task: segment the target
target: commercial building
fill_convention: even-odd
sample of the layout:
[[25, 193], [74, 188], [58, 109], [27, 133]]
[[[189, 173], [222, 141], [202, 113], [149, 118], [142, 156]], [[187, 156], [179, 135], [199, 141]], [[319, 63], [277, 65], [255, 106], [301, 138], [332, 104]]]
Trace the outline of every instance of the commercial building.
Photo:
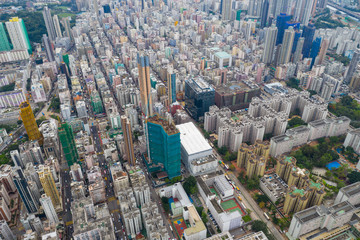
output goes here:
[[56, 209], [57, 208], [61, 206], [61, 203], [59, 193], [57, 188], [56, 187], [52, 172], [51, 171], [49, 166], [40, 165], [37, 172], [39, 176], [40, 181], [46, 195], [50, 197], [53, 205]]
[[214, 54], [214, 60], [218, 68], [222, 69], [223, 68], [231, 67], [232, 63], [232, 56], [229, 54], [225, 52], [218, 52]]
[[59, 220], [53, 204], [50, 197], [46, 196], [46, 194], [44, 194], [40, 199], [41, 206], [42, 206], [46, 216], [50, 223], [55, 224], [55, 225], [59, 223]]
[[173, 122], [169, 122], [166, 120], [161, 118], [157, 115], [152, 116], [154, 117], [149, 117], [146, 121], [146, 126], [148, 146], [148, 151], [151, 164], [160, 164], [170, 179], [180, 175], [181, 161], [181, 154], [180, 133]]
[[360, 182], [357, 182], [347, 186], [340, 189], [337, 196], [335, 200], [335, 204], [342, 202], [347, 201], [355, 206], [359, 204], [360, 194]]
[[270, 150], [270, 145], [268, 141], [262, 142], [257, 140], [254, 145], [249, 146], [245, 143], [242, 143], [238, 151], [237, 166], [241, 168], [245, 168], [248, 178], [250, 179], [254, 177], [263, 176], [265, 172], [266, 167], [266, 163], [268, 159]]
[[198, 120], [204, 116], [205, 112], [209, 111], [210, 106], [214, 105], [215, 101], [215, 91], [213, 87], [203, 79], [200, 77], [196, 78], [192, 78], [185, 81], [185, 107], [193, 119]]
[[121, 118], [121, 124], [124, 140], [125, 153], [126, 159], [130, 164], [134, 166], [136, 164], [136, 160], [134, 154], [134, 150], [132, 136], [132, 130], [130, 122], [128, 118], [124, 115], [122, 115]]
[[215, 91], [215, 104], [220, 108], [227, 107], [234, 111], [241, 109], [247, 108], [249, 105], [253, 97], [257, 97], [260, 96], [260, 89], [258, 85], [251, 81], [243, 80], [238, 82], [232, 82], [225, 84], [227, 85], [222, 85], [216, 86]]
[[188, 169], [192, 175], [204, 174], [206, 173], [215, 171], [218, 165], [217, 159], [213, 156], [213, 152], [212, 148], [197, 128], [191, 121], [187, 123], [181, 124], [176, 126], [180, 132], [181, 146], [181, 158], [185, 165]]
[[25, 129], [28, 135], [29, 140], [38, 140], [41, 145], [43, 141], [43, 137], [38, 128], [33, 112], [29, 103], [28, 101], [21, 103], [20, 108], [20, 115], [22, 119]]
[[90, 196], [94, 204], [96, 204], [101, 203], [106, 201], [106, 186], [104, 180], [100, 178], [101, 179], [98, 179], [93, 183], [88, 186]]
[[104, 110], [103, 106], [102, 101], [99, 94], [95, 89], [94, 91], [92, 91], [90, 96], [91, 100], [92, 109], [94, 114], [103, 114], [104, 112]]
[[14, 175], [13, 180], [16, 187], [28, 213], [31, 214], [31, 213], [35, 213], [38, 211], [39, 203], [39, 199], [36, 198], [32, 193], [28, 185], [28, 180], [26, 179], [24, 174], [21, 168], [15, 168], [13, 172], [14, 172]]
[[272, 63], [273, 56], [277, 37], [278, 30], [276, 26], [274, 25], [272, 25], [272, 26], [268, 28], [264, 28], [264, 30], [266, 33], [265, 41], [264, 45], [264, 49], [263, 53], [262, 60], [265, 64], [269, 64]]
[[61, 144], [65, 159], [66, 159], [68, 166], [70, 166], [76, 162], [77, 162], [79, 157], [76, 146], [73, 133], [72, 128], [68, 123], [64, 123], [59, 127], [58, 131], [59, 139]]
[[15, 17], [9, 19], [9, 21], [5, 23], [6, 25], [7, 30], [9, 34], [13, 47], [14, 50], [21, 50], [26, 49], [31, 55], [32, 51], [32, 50], [30, 42], [26, 28], [24, 22], [21, 18]]
[[137, 62], [139, 77], [139, 84], [141, 100], [141, 105], [143, 113], [147, 116], [152, 116], [153, 114], [153, 106], [151, 94], [151, 90], [150, 71], [150, 61], [148, 56], [140, 55], [138, 53], [137, 58]]
[[347, 134], [343, 145], [345, 146], [343, 147], [347, 147], [349, 146], [353, 148], [356, 153], [360, 154], [360, 129], [358, 128], [359, 129], [355, 129], [348, 132]]

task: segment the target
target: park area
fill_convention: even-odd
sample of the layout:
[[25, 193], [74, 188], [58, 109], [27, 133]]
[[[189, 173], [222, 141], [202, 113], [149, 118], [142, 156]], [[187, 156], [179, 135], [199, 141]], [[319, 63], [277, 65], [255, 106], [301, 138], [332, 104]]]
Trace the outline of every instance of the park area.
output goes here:
[[185, 222], [183, 218], [178, 218], [174, 220], [173, 219], [172, 223], [176, 231], [177, 235], [179, 239], [182, 239], [183, 234], [185, 230], [187, 227]]

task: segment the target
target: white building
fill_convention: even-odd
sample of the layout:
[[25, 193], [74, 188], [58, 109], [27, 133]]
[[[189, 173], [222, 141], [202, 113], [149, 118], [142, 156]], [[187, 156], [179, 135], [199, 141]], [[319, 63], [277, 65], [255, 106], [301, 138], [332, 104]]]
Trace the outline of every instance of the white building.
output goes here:
[[14, 234], [13, 233], [5, 220], [0, 220], [0, 235], [5, 238], [3, 239], [10, 240], [15, 240], [16, 238]]
[[65, 121], [69, 121], [71, 118], [71, 107], [70, 105], [66, 103], [67, 104], [62, 104], [60, 105], [61, 115]]
[[79, 118], [87, 117], [87, 110], [85, 101], [80, 101], [82, 100], [76, 102], [76, 110]]
[[182, 183], [175, 183], [174, 185], [161, 189], [159, 193], [160, 197], [165, 197], [170, 198], [170, 197], [178, 199], [178, 201], [171, 204], [171, 208], [173, 216], [177, 216], [182, 215], [184, 219], [189, 221], [191, 226], [184, 231], [184, 235], [186, 239], [195, 240], [202, 239], [206, 239], [206, 228], [199, 215], [198, 214], [196, 209], [191, 202], [181, 184]]
[[349, 146], [353, 148], [356, 153], [360, 154], [360, 128], [353, 130], [348, 132], [343, 145], [345, 146], [343, 147], [347, 147]]
[[209, 187], [215, 182], [215, 179], [213, 178], [203, 180], [200, 176], [196, 177], [197, 181], [197, 185], [200, 193], [205, 202], [207, 207], [210, 211], [221, 230], [223, 232], [229, 231], [237, 228], [241, 226], [243, 222], [241, 214], [237, 211], [229, 212], [231, 211], [226, 211], [220, 206], [221, 200], [215, 193], [211, 192]]
[[44, 194], [40, 199], [40, 202], [42, 206], [46, 216], [48, 220], [52, 223], [56, 225], [59, 221], [57, 214], [53, 205], [50, 197], [49, 197]]
[[14, 17], [10, 19], [9, 20], [9, 21], [5, 23], [13, 46], [14, 51], [15, 50], [21, 50], [25, 49], [31, 52], [31, 47], [24, 22], [21, 18]]
[[217, 159], [213, 156], [213, 152], [212, 148], [197, 128], [191, 121], [187, 123], [182, 124], [175, 126], [180, 130], [181, 148], [181, 152], [182, 160], [190, 172], [194, 175], [202, 174], [215, 171], [218, 165]]
[[42, 102], [48, 101], [46, 95], [45, 90], [40, 82], [36, 81], [34, 82], [33, 80], [31, 87], [31, 89], [32, 97], [35, 103]]

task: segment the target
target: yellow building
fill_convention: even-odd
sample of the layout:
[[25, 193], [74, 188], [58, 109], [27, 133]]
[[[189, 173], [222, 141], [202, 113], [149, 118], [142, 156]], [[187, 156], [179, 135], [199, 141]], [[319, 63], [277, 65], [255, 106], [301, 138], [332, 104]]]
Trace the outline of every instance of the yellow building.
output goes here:
[[324, 185], [318, 182], [313, 182], [315, 181], [310, 180], [308, 186], [310, 190], [310, 199], [309, 206], [311, 206], [320, 205], [325, 195], [326, 194]]
[[38, 171], [37, 170], [41, 184], [44, 190], [46, 195], [50, 197], [53, 204], [56, 209], [61, 204], [60, 201], [59, 193], [56, 187], [55, 182], [53, 178], [53, 176], [49, 166], [40, 165]]
[[27, 101], [20, 104], [20, 115], [21, 117], [28, 136], [29, 140], [38, 140], [40, 145], [42, 145], [43, 141], [43, 137], [41, 133], [38, 128], [33, 112], [29, 103]]
[[128, 118], [124, 115], [122, 115], [121, 118], [121, 122], [123, 133], [124, 141], [124, 145], [125, 149], [126, 159], [130, 164], [130, 165], [135, 166], [136, 160], [135, 160], [133, 143], [132, 136], [132, 131], [130, 122]]
[[296, 166], [296, 159], [293, 157], [286, 156], [282, 156], [277, 160], [276, 171], [276, 172], [278, 176], [286, 181], [288, 180], [292, 168]]
[[285, 201], [283, 209], [285, 214], [293, 213], [306, 209], [308, 205], [309, 199], [308, 195], [309, 195], [308, 191], [305, 189], [298, 189], [297, 187], [293, 186], [291, 186], [285, 198]]
[[258, 176], [263, 176], [265, 172], [266, 168], [266, 164], [269, 157], [269, 152], [270, 148], [269, 147], [270, 145], [268, 141], [263, 142], [258, 140], [257, 140], [254, 145], [250, 145], [250, 146], [245, 143], [242, 143], [241, 146], [238, 151], [237, 166], [241, 168], [246, 168], [246, 170], [248, 178], [252, 178]]

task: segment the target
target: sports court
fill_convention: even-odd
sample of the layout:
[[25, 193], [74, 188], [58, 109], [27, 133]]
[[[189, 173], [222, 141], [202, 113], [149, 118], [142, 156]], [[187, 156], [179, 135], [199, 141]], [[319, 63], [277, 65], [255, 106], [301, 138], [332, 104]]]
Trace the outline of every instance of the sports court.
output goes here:
[[242, 216], [245, 216], [246, 214], [245, 212], [238, 203], [235, 199], [231, 199], [226, 201], [221, 202], [221, 204], [220, 204], [222, 208], [226, 211], [230, 211], [231, 212], [235, 211], [239, 211]]
[[185, 229], [187, 228], [186, 224], [183, 218], [179, 218], [181, 219], [174, 220], [173, 223], [174, 228], [175, 228], [179, 238], [181, 239]]
[[211, 186], [210, 189], [211, 192], [215, 194], [216, 194], [217, 197], [218, 195], [218, 194], [215, 189], [215, 188]]

